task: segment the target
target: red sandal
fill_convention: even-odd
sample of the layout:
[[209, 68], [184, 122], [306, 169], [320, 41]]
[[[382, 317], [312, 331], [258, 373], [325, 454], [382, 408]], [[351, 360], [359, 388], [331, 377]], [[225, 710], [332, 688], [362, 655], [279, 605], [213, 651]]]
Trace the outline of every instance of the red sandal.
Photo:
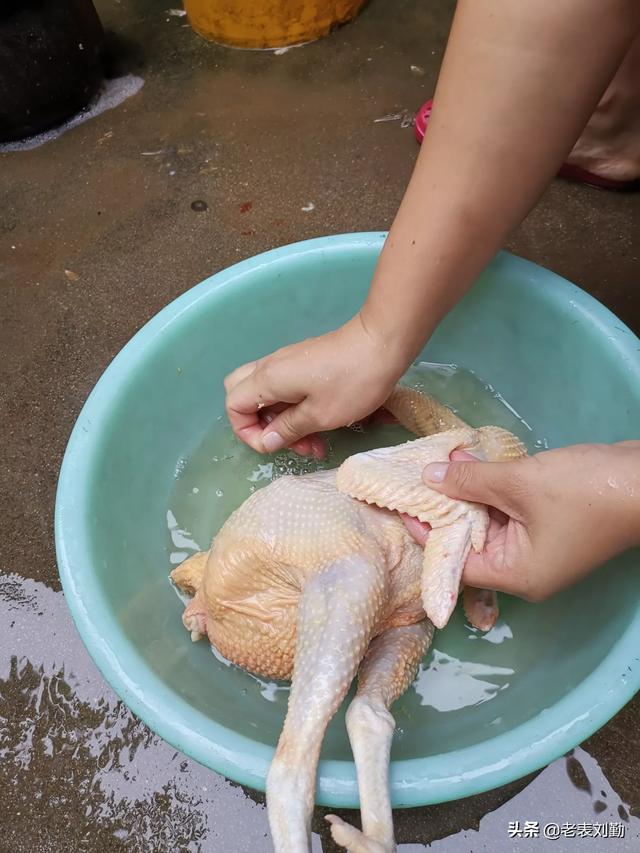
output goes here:
[[[618, 180], [599, 176], [580, 167], [565, 163], [558, 170], [558, 177], [571, 182], [583, 183], [589, 186], [614, 191], [632, 191], [640, 188], [640, 179]], [[421, 144], [433, 109], [433, 99], [429, 99], [417, 112], [415, 118], [414, 130], [417, 141]]]

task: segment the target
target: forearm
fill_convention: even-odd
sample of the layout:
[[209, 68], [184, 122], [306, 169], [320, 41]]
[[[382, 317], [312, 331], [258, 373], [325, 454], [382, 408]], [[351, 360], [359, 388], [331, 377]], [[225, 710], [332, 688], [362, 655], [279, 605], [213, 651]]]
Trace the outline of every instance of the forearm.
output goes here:
[[577, 138], [621, 60], [640, 23], [640, 4], [630, 0], [480, 0], [460, 0], [436, 91], [433, 110], [415, 171], [388, 237], [361, 315], [367, 329], [383, 338], [386, 346], [401, 348], [400, 361], [411, 362], [439, 322], [468, 289], [511, 232], [531, 209]]

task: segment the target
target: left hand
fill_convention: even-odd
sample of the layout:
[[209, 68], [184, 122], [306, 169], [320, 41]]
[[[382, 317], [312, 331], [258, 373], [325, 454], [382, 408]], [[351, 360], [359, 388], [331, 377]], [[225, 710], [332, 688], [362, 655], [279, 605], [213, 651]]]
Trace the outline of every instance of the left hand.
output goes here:
[[233, 429], [238, 437], [259, 452], [274, 452], [287, 446], [302, 455], [325, 456], [325, 443], [316, 433], [349, 425], [370, 415], [385, 401], [399, 377], [407, 367], [410, 356], [400, 355], [357, 316], [336, 331], [283, 348], [260, 360], [243, 365], [225, 378], [227, 413]]

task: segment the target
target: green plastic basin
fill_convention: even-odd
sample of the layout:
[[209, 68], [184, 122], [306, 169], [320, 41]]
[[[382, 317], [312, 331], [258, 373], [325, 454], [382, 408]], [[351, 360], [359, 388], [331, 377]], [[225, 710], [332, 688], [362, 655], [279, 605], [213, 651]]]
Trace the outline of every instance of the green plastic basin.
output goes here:
[[[233, 368], [285, 344], [335, 328], [361, 306], [385, 235], [371, 232], [322, 238], [273, 250], [214, 275], [170, 304], [137, 333], [104, 373], [83, 408], [70, 439], [60, 475], [56, 512], [56, 541], [60, 574], [71, 612], [89, 652], [112, 687], [151, 728], [177, 748], [232, 779], [261, 790], [282, 723], [287, 692], [267, 690], [247, 674], [215, 658], [205, 643], [192, 644], [180, 621], [181, 606], [166, 578], [171, 567], [166, 525], [178, 459], [188, 459], [224, 411], [222, 377]], [[391, 787], [395, 806], [413, 806], [462, 797], [499, 786], [545, 765], [590, 735], [628, 701], [640, 685], [640, 558], [632, 551], [602, 569], [581, 585], [539, 606], [502, 597], [503, 627], [487, 641], [473, 634], [459, 614], [436, 636], [435, 650], [423, 667], [447, 676], [447, 701], [440, 696], [437, 678], [430, 676], [431, 692], [412, 687], [393, 708], [399, 727], [392, 755]], [[583, 441], [612, 441], [640, 437], [640, 342], [615, 316], [578, 288], [545, 269], [502, 253], [437, 331], [425, 351], [426, 360], [470, 367], [491, 383], [554, 446]], [[319, 770], [318, 802], [336, 807], [357, 806], [356, 777], [340, 711], [330, 726]]]

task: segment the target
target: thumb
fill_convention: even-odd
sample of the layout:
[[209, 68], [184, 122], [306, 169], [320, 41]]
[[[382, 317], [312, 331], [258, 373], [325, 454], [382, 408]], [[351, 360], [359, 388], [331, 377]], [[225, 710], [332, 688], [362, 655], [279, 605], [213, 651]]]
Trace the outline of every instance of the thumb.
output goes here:
[[452, 498], [490, 505], [512, 517], [518, 515], [519, 497], [522, 493], [521, 482], [521, 460], [516, 460], [504, 463], [488, 462], [456, 461], [430, 464], [423, 470], [423, 481], [431, 488]]
[[265, 451], [271, 453], [290, 446], [304, 437], [317, 431], [317, 420], [313, 415], [307, 400], [303, 400], [301, 403], [287, 407], [272, 420], [265, 428], [262, 434], [262, 441]]

